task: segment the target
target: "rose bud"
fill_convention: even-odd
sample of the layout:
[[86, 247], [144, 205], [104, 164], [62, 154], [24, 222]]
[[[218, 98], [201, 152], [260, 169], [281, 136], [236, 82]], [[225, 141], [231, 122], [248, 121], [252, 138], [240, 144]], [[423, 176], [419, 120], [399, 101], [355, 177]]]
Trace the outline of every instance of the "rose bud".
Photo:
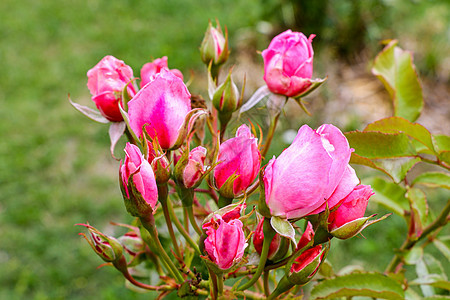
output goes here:
[[297, 257], [289, 267], [289, 272], [286, 274], [289, 281], [296, 285], [303, 285], [310, 281], [315, 274], [318, 270], [321, 264], [324, 260], [324, 258], [330, 247], [327, 246], [318, 245], [305, 251]]
[[204, 241], [204, 248], [207, 254], [205, 260], [209, 265], [213, 265], [216, 273], [221, 273], [230, 271], [230, 269], [236, 266], [242, 259], [247, 244], [243, 230], [243, 223], [238, 219], [232, 219], [227, 222], [219, 215], [214, 215], [211, 220], [203, 225], [203, 229], [206, 233], [206, 238]]
[[[281, 236], [277, 233], [272, 240], [269, 247], [268, 257], [267, 258], [272, 261], [275, 262], [282, 259], [286, 254], [288, 250], [289, 246], [289, 240], [286, 238]], [[256, 251], [260, 256], [262, 251], [264, 238], [263, 225], [264, 219], [263, 217], [259, 223], [258, 223], [257, 227], [253, 236], [253, 244]]]
[[236, 137], [227, 140], [219, 146], [218, 163], [214, 170], [213, 174], [216, 186], [223, 197], [231, 199], [245, 191], [255, 179], [259, 172], [261, 157], [258, 147], [257, 139], [251, 133], [250, 129], [245, 125], [241, 125], [236, 132]]
[[205, 172], [205, 168], [204, 164], [206, 157], [207, 149], [201, 146], [198, 146], [190, 151], [188, 161], [183, 171], [182, 177], [183, 185], [187, 188], [192, 188], [198, 186], [201, 182], [202, 177]]
[[265, 169], [264, 176], [265, 201], [270, 211], [271, 215], [289, 219], [295, 219], [324, 211], [327, 207], [333, 207], [349, 194], [359, 182], [353, 169], [348, 165], [352, 151], [347, 140], [340, 130], [333, 125], [325, 124], [314, 130], [306, 125], [302, 126], [292, 144], [282, 152], [278, 158], [271, 159]]
[[[168, 60], [167, 56], [163, 56], [165, 57], [155, 59], [154, 61], [147, 63], [142, 67], [140, 72], [141, 76], [141, 88], [147, 84], [155, 74], [160, 73], [163, 68], [169, 69], [168, 68]], [[180, 70], [174, 69], [170, 69], [169, 71], [171, 72], [176, 76], [183, 80], [183, 75]]]
[[219, 117], [221, 124], [227, 124], [231, 118], [233, 112], [237, 110], [241, 107], [243, 99], [240, 94], [238, 89], [231, 77], [231, 70], [226, 79], [222, 84], [218, 86], [213, 95], [212, 101], [214, 106], [219, 112]]
[[121, 162], [120, 170], [121, 188], [127, 210], [131, 215], [139, 217], [141, 216], [145, 216], [152, 213], [156, 205], [158, 198], [157, 186], [152, 168], [147, 160], [146, 161], [138, 147], [127, 142], [125, 149], [126, 155], [123, 164]]
[[[123, 118], [119, 109], [119, 103], [121, 103], [123, 89], [133, 78], [133, 70], [121, 60], [119, 60], [112, 56], [105, 56], [99, 63], [87, 72], [88, 80], [87, 85], [93, 97], [92, 98], [100, 112], [107, 120], [114, 122], [119, 122], [123, 120]], [[130, 98], [134, 96], [136, 92], [132, 84], [129, 84], [127, 88], [128, 95]]]
[[118, 260], [122, 257], [123, 253], [123, 248], [121, 244], [115, 238], [107, 236], [88, 224], [75, 224], [78, 225], [83, 226], [87, 228], [91, 237], [89, 239], [84, 233], [80, 233], [81, 237], [82, 235], [90, 245], [95, 252], [106, 262], [114, 262]]
[[328, 218], [328, 229], [332, 236], [342, 239], [346, 239], [354, 236], [360, 232], [369, 225], [367, 220], [371, 217], [364, 218], [364, 215], [369, 199], [374, 193], [370, 186], [364, 185], [358, 185], [342, 202], [336, 210], [331, 212]]
[[220, 26], [217, 21], [217, 26], [215, 29], [212, 25], [210, 21], [200, 48], [200, 52], [202, 61], [208, 66], [212, 61], [213, 66], [218, 66], [222, 64], [227, 60], [229, 55], [228, 44], [228, 39], [227, 30], [225, 33], [225, 37]]
[[157, 138], [162, 149], [173, 149], [177, 148], [184, 142], [188, 129], [190, 123], [195, 121], [194, 116], [198, 110], [191, 110], [190, 97], [191, 96], [187, 88], [181, 79], [164, 68], [161, 72], [155, 75], [153, 80], [143, 87], [128, 104], [128, 111], [130, 127], [140, 139], [143, 135], [143, 130], [145, 130], [151, 139]]
[[267, 49], [262, 52], [264, 63], [264, 79], [270, 91], [277, 94], [281, 94], [290, 97], [294, 97], [305, 91], [311, 84], [311, 80], [313, 69], [313, 56], [314, 54], [311, 42], [315, 35], [310, 35], [308, 39], [303, 33], [288, 30], [273, 38]]

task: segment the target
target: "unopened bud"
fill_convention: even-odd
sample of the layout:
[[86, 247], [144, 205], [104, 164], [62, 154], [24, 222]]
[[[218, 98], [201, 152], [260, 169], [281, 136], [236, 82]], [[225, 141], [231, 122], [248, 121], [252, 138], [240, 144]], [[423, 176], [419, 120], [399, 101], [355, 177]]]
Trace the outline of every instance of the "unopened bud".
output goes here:
[[217, 21], [216, 29], [212, 25], [210, 21], [200, 48], [201, 58], [204, 63], [208, 65], [211, 63], [216, 66], [223, 64], [228, 58], [229, 54], [228, 45], [228, 39], [227, 30], [225, 33], [225, 37], [220, 26]]
[[123, 248], [121, 244], [115, 238], [107, 236], [88, 224], [75, 224], [78, 225], [83, 226], [87, 228], [91, 237], [89, 239], [84, 233], [80, 233], [86, 240], [90, 245], [95, 252], [106, 262], [114, 262], [121, 258], [123, 254]]

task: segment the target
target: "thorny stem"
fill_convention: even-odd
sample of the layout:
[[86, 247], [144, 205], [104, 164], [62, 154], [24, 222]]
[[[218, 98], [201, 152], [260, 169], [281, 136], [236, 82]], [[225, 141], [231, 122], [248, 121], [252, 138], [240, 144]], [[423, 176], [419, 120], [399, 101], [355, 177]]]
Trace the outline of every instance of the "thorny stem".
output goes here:
[[[210, 278], [210, 288], [211, 296], [212, 300], [216, 300], [218, 295], [218, 288], [217, 277], [215, 273], [208, 267], [209, 274]], [[212, 289], [211, 287], [212, 285]]]
[[263, 148], [261, 152], [261, 156], [264, 158], [265, 157], [267, 153], [273, 138], [278, 121], [279, 117], [281, 113], [278, 113], [271, 121], [268, 134], [267, 137], [266, 143], [265, 143]]
[[171, 237], [172, 243], [174, 245], [174, 249], [176, 254], [179, 259], [182, 259], [181, 251], [180, 251], [179, 247], [173, 228], [170, 215], [168, 208], [168, 191], [167, 184], [162, 184], [164, 185], [158, 185], [158, 199], [162, 206], [163, 210], [164, 217], [166, 222], [170, 237]]
[[223, 296], [224, 285], [223, 278], [223, 274], [219, 274], [215, 277], [217, 277], [217, 283], [218, 297]]
[[167, 265], [170, 273], [175, 279], [176, 277], [177, 282], [182, 283], [184, 280], [181, 274], [172, 261], [164, 249], [162, 245], [159, 240], [157, 231], [155, 225], [155, 221], [153, 215], [149, 215], [144, 217], [140, 217], [141, 222], [144, 227], [149, 233], [158, 250], [160, 255]]
[[175, 214], [173, 207], [171, 202], [168, 202], [168, 210], [170, 214], [172, 220], [180, 233], [191, 246], [196, 252], [197, 254], [201, 255], [201, 253], [198, 247], [197, 243], [194, 242]]
[[427, 236], [431, 233], [445, 225], [450, 221], [447, 219], [450, 212], [450, 198], [446, 205], [438, 217], [430, 224], [424, 229], [421, 235], [418, 238], [412, 239], [409, 235], [403, 244], [400, 248], [398, 252], [393, 258], [384, 272], [387, 273], [394, 272], [399, 264], [401, 263], [401, 255], [406, 251], [411, 249], [421, 240]]
[[129, 282], [138, 287], [144, 289], [148, 290], [161, 291], [170, 291], [175, 289], [176, 287], [171, 286], [167, 285], [157, 286], [148, 285], [138, 281], [131, 276], [128, 271], [127, 267], [127, 263], [125, 258], [122, 254], [122, 257], [113, 263], [117, 270], [119, 270]]
[[194, 229], [199, 236], [201, 236], [203, 232], [202, 231], [198, 225], [196, 220], [195, 219], [194, 213], [193, 211], [193, 207], [192, 205], [184, 208], [187, 210], [187, 211], [189, 219]]
[[264, 269], [267, 260], [270, 244], [272, 240], [275, 235], [275, 232], [271, 226], [270, 222], [270, 218], [264, 218], [263, 228], [264, 232], [264, 239], [260, 259], [257, 270], [256, 271], [252, 278], [245, 284], [239, 287], [237, 290], [240, 291], [244, 290], [252, 286], [258, 279], [262, 273]]
[[265, 270], [263, 274], [264, 290], [264, 294], [268, 297], [270, 295], [269, 278], [270, 272], [268, 269], [266, 272]]
[[275, 290], [269, 296], [267, 299], [270, 300], [274, 299], [294, 286], [288, 279], [287, 280], [286, 274], [279, 282]]

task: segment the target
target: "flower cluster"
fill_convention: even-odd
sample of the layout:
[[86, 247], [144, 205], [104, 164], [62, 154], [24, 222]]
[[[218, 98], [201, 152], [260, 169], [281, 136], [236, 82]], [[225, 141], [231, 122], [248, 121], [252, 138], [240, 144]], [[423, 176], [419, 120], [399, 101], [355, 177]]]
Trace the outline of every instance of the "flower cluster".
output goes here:
[[[286, 292], [295, 285], [303, 285], [310, 281], [323, 262], [333, 238], [348, 239], [372, 223], [364, 215], [372, 190], [370, 186], [362, 185], [349, 163], [353, 151], [343, 133], [335, 126], [327, 123], [314, 130], [307, 125], [301, 126], [292, 144], [265, 165], [261, 163], [270, 145], [275, 131], [270, 130], [264, 142], [256, 132], [254, 124], [241, 124], [232, 138], [227, 124], [242, 104], [243, 99], [231, 77], [231, 70], [225, 80], [220, 82], [220, 68], [227, 60], [229, 53], [227, 36], [219, 26], [213, 27], [210, 23], [200, 49], [202, 59], [208, 67], [210, 102], [200, 107], [195, 101], [204, 101], [201, 96], [191, 94], [183, 80], [180, 70], [168, 68], [167, 57], [159, 58], [142, 66], [140, 78], [134, 78], [132, 69], [123, 62], [111, 56], [107, 56], [88, 72], [88, 86], [100, 114], [112, 123], [110, 128], [122, 128], [128, 138], [119, 168], [120, 183], [126, 210], [137, 219], [130, 234], [118, 240], [110, 238], [89, 225], [85, 225], [93, 238], [88, 242], [102, 258], [119, 269], [131, 283], [143, 288], [153, 289], [148, 285], [138, 282], [127, 272], [148, 257], [159, 271], [162, 267], [175, 284], [166, 286], [161, 291], [178, 289], [181, 296], [193, 296], [210, 287], [213, 298], [224, 294], [223, 278], [245, 268], [253, 276], [244, 284], [237, 283], [234, 290], [243, 292], [254, 284], [266, 267], [275, 264], [286, 266], [285, 273], [274, 294]], [[303, 33], [288, 30], [275, 37], [262, 55], [265, 67], [264, 79], [270, 92], [278, 97], [297, 98], [312, 88], [313, 58], [312, 35], [307, 39]], [[159, 235], [161, 231], [155, 216], [163, 214], [168, 234], [172, 242], [172, 251], [162, 244]], [[199, 280], [189, 279], [192, 274], [201, 270], [200, 258], [208, 271], [211, 284], [202, 285]], [[197, 130], [203, 131], [205, 126], [209, 129], [209, 137], [193, 139]], [[130, 245], [122, 245], [126, 251], [121, 250], [120, 241], [131, 241], [137, 250], [131, 251]], [[249, 253], [257, 253], [259, 262], [252, 267]], [[269, 127], [275, 129], [278, 118], [273, 118]], [[125, 255], [131, 255], [133, 263], [127, 264]], [[252, 196], [259, 190], [259, 202]], [[306, 225], [303, 233], [298, 229], [301, 224]], [[179, 220], [178, 207], [185, 219]], [[187, 243], [180, 246], [180, 237]], [[192, 259], [192, 253], [198, 256], [198, 260]], [[247, 212], [247, 206], [255, 208]]]

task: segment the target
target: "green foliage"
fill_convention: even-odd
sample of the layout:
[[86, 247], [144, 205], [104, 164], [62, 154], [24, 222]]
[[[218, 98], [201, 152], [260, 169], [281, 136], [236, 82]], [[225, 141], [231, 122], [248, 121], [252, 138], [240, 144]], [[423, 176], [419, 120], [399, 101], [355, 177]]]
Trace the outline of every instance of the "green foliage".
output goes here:
[[415, 121], [419, 116], [423, 106], [422, 88], [419, 81], [412, 59], [412, 54], [396, 46], [398, 42], [394, 40], [390, 42], [380, 54], [376, 58], [371, 72], [378, 77], [382, 81], [389, 93], [393, 101], [394, 107], [394, 112], [395, 116], [403, 117], [411, 121]]
[[340, 276], [322, 282], [315, 286], [311, 292], [311, 299], [334, 299], [340, 297], [365, 296], [383, 299], [399, 300], [404, 299], [404, 292], [400, 283], [384, 275], [376, 273], [354, 273], [346, 275]]

